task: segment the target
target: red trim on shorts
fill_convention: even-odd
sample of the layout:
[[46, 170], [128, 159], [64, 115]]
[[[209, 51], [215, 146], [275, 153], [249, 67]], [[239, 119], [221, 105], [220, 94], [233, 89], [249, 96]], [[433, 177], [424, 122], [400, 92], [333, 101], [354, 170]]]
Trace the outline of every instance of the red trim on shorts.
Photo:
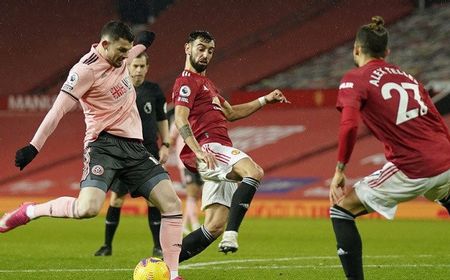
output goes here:
[[224, 154], [222, 154], [215, 152], [210, 149], [208, 148], [210, 147], [205, 147], [206, 151], [211, 153], [214, 154], [217, 160], [222, 162], [226, 164], [228, 164], [228, 163], [230, 159], [230, 157]]
[[374, 183], [370, 182], [368, 183], [369, 187], [374, 188], [378, 187], [384, 182], [391, 177], [391, 176], [399, 171], [397, 167], [396, 166], [392, 166], [382, 171], [382, 173], [379, 178], [378, 177]]

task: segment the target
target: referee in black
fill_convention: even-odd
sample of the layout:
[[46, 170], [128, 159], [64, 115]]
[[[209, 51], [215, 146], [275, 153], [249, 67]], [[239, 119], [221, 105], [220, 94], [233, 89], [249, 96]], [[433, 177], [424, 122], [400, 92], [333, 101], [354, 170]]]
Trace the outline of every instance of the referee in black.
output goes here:
[[[170, 140], [168, 120], [166, 114], [166, 99], [158, 84], [146, 81], [145, 78], [149, 68], [149, 56], [144, 52], [131, 61], [128, 67], [131, 79], [137, 94], [136, 102], [142, 123], [143, 131], [144, 145], [151, 154], [163, 164], [168, 160]], [[113, 238], [119, 223], [121, 209], [129, 188], [117, 179], [111, 187], [110, 205], [108, 209], [105, 224], [105, 242], [95, 254], [95, 256], [108, 256], [112, 255], [112, 244]], [[159, 235], [160, 231], [161, 215], [159, 210], [148, 202], [148, 220], [154, 243], [153, 256], [158, 257], [162, 257], [162, 253]], [[158, 149], [158, 133], [160, 137], [162, 145]]]

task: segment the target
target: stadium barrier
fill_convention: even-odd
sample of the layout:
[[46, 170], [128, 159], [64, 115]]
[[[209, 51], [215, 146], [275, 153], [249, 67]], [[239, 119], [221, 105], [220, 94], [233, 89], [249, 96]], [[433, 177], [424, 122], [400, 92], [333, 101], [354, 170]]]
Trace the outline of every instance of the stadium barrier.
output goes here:
[[[323, 199], [317, 200], [311, 200], [307, 199], [295, 200], [257, 199], [252, 202], [247, 214], [248, 217], [269, 218], [329, 218], [329, 202]], [[436, 203], [420, 200], [416, 200], [400, 204], [396, 215], [396, 219], [435, 219], [446, 220], [450, 219], [447, 211]], [[43, 202], [53, 198], [47, 197], [0, 197], [0, 212], [5, 212], [15, 208], [24, 201], [30, 201]], [[147, 215], [147, 205], [143, 199], [126, 199], [125, 203], [122, 208], [122, 213], [126, 215]], [[384, 219], [378, 212], [361, 217], [365, 219]], [[101, 211], [101, 215], [106, 215], [109, 200], [107, 198]]]

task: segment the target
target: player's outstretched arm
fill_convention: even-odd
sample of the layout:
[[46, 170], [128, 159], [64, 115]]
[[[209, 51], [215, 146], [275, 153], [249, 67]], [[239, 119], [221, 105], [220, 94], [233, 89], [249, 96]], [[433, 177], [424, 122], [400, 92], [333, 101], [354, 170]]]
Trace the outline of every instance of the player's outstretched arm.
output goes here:
[[155, 33], [150, 31], [142, 31], [135, 37], [134, 44], [133, 48], [129, 51], [127, 61], [130, 62], [135, 58], [141, 53], [145, 51], [151, 46], [155, 38]]
[[246, 103], [235, 105], [230, 105], [226, 100], [222, 106], [225, 116], [229, 121], [233, 121], [244, 118], [252, 114], [260, 109], [267, 104], [280, 103], [290, 103], [280, 90], [276, 89], [268, 94], [252, 101]]
[[41, 149], [47, 139], [53, 132], [57, 126], [62, 117], [74, 107], [77, 102], [75, 99], [68, 94], [63, 92], [60, 92], [55, 101], [52, 107], [49, 111], [39, 127], [30, 144], [20, 149], [16, 153], [15, 164], [21, 170], [32, 161]]

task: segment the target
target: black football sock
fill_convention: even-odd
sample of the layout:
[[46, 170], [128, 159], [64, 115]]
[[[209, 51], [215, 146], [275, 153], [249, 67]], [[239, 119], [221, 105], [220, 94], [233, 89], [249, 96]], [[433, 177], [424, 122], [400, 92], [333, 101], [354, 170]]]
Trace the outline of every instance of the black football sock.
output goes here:
[[445, 208], [446, 208], [450, 216], [450, 195], [445, 198], [440, 200], [439, 199], [439, 203]]
[[121, 208], [119, 207], [115, 207], [109, 206], [105, 222], [105, 245], [109, 247], [112, 247], [112, 242], [117, 228], [119, 224]]
[[336, 239], [337, 243], [337, 252], [346, 276], [348, 280], [364, 280], [362, 261], [362, 243], [361, 238], [354, 221], [355, 216], [350, 212], [340, 206], [334, 205], [330, 210], [330, 215]]
[[207, 248], [210, 244], [214, 242], [215, 239], [203, 225], [200, 228], [190, 233], [190, 234], [183, 238], [182, 242], [182, 246], [179, 258], [179, 262], [181, 262], [189, 259], [200, 253]]
[[258, 188], [260, 184], [259, 180], [249, 177], [244, 177], [232, 197], [228, 221], [226, 231], [238, 231], [243, 219]]
[[157, 248], [161, 248], [160, 239], [161, 216], [161, 213], [158, 208], [154, 207], [148, 207], [148, 222], [153, 239], [154, 246]]

